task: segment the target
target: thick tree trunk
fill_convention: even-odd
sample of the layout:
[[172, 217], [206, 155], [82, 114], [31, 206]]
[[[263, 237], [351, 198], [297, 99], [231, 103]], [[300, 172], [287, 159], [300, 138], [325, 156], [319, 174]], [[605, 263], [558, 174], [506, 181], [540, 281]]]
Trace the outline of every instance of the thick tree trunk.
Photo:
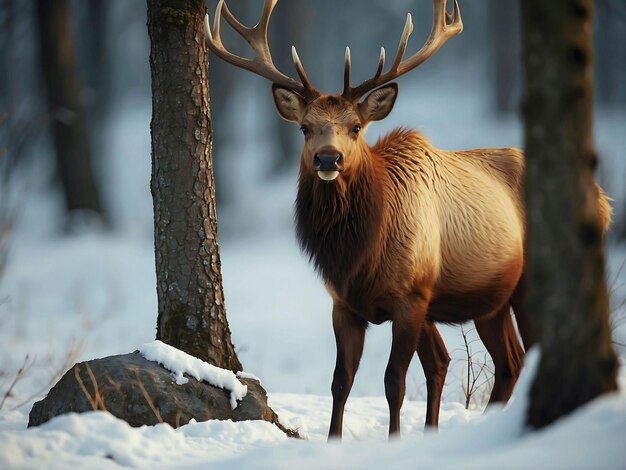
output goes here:
[[47, 91], [49, 110], [52, 121], [52, 132], [59, 176], [63, 187], [68, 212], [76, 210], [89, 210], [99, 214], [104, 214], [91, 166], [91, 151], [84, 111], [80, 98], [80, 86], [74, 45], [71, 34], [70, 9], [69, 0], [37, 0], [37, 14], [38, 18], [41, 60]]
[[616, 388], [616, 358], [611, 346], [608, 318], [608, 297], [604, 272], [603, 238], [598, 215], [597, 193], [594, 187], [594, 174], [597, 162], [592, 135], [592, 0], [525, 0], [521, 2], [524, 27], [524, 60], [526, 72], [526, 93], [524, 107], [527, 164], [526, 193], [528, 216], [527, 292], [526, 307], [532, 316], [534, 333], [541, 350], [542, 358], [531, 392], [527, 421], [533, 427], [545, 426], [603, 393]]
[[157, 338], [212, 364], [235, 371], [242, 369], [233, 347], [224, 305], [219, 249], [217, 241], [217, 226], [211, 152], [212, 127], [209, 108], [208, 62], [203, 30], [206, 5], [198, 0], [148, 0], [148, 28], [151, 41], [150, 61], [152, 80], [152, 178], [151, 185], [154, 205], [155, 241], [158, 305]]

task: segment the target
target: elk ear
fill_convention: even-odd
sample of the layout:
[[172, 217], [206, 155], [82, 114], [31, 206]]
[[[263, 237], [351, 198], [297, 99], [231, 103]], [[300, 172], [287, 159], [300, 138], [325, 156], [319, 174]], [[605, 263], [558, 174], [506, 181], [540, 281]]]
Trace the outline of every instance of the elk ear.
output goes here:
[[371, 92], [358, 106], [358, 108], [362, 118], [366, 121], [377, 121], [386, 117], [391, 111], [395, 103], [398, 92], [398, 86], [395, 82], [391, 84], [381, 87]]
[[306, 102], [299, 94], [273, 83], [272, 90], [275, 105], [280, 115], [286, 120], [299, 123], [303, 117], [306, 106]]

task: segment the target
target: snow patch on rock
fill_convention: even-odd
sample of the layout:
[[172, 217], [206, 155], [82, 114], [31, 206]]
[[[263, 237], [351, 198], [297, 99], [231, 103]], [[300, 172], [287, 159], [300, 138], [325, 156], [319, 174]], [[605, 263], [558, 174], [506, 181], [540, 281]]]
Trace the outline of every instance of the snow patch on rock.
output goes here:
[[230, 391], [230, 400], [232, 409], [237, 408], [237, 401], [243, 399], [247, 392], [247, 386], [243, 385], [232, 371], [217, 367], [190, 355], [159, 340], [156, 340], [151, 342], [145, 343], [139, 348], [139, 352], [148, 360], [157, 362], [173, 373], [176, 382], [178, 385], [187, 383], [184, 373], [199, 380], [204, 381], [212, 385]]

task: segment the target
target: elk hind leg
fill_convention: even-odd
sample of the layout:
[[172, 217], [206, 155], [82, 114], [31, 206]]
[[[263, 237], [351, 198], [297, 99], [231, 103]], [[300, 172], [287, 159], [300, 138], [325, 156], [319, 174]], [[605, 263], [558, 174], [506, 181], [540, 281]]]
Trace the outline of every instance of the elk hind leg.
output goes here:
[[512, 320], [508, 301], [494, 316], [475, 320], [475, 325], [478, 333], [493, 361], [495, 368], [495, 376], [494, 385], [490, 397], [489, 403], [498, 402], [505, 402], [510, 398], [523, 364], [524, 352], [518, 338]]
[[523, 274], [511, 298], [511, 305], [513, 309], [520, 334], [525, 350], [528, 351], [534, 344], [534, 342], [530, 321], [527, 314], [524, 302], [525, 290], [525, 285], [524, 276]]
[[420, 336], [417, 348], [417, 352], [426, 378], [427, 394], [427, 407], [425, 424], [434, 428], [438, 428], [438, 422], [441, 398], [450, 359], [447, 349], [435, 325], [429, 321], [425, 321]]

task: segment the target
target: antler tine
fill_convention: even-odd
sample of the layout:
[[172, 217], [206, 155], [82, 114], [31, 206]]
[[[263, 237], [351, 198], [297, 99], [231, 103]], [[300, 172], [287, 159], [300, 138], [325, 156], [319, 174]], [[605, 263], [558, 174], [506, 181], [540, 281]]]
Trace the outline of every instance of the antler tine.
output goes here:
[[[358, 98], [362, 94], [359, 94], [359, 88], [352, 88], [350, 85], [351, 63], [351, 57], [350, 48], [346, 46], [344, 74], [344, 89], [342, 95], [348, 99]], [[379, 60], [376, 72], [373, 78], [368, 81], [376, 81], [380, 77], [385, 64], [385, 48], [381, 46]]]
[[351, 63], [351, 57], [350, 48], [346, 46], [345, 54], [344, 77], [344, 87], [343, 96], [349, 93], [351, 88], [350, 85]]
[[238, 34], [244, 38], [257, 54], [265, 60], [272, 62], [267, 37], [267, 31], [271, 14], [278, 0], [265, 0], [259, 22], [253, 27], [248, 27], [242, 24], [232, 13], [226, 4], [223, 5], [223, 16], [229, 24]]
[[394, 61], [389, 71], [382, 73], [384, 65], [384, 51], [381, 51], [381, 57], [376, 74], [371, 78], [365, 81], [355, 88], [350, 88], [346, 94], [344, 90], [344, 97], [355, 101], [369, 91], [393, 80], [415, 68], [424, 62], [438, 51], [441, 46], [450, 38], [461, 33], [463, 28], [458, 1], [454, 0], [453, 12], [451, 16], [446, 10], [446, 0], [433, 0], [433, 22], [430, 34], [423, 47], [408, 59], [403, 60], [409, 37], [413, 29], [411, 14], [408, 14]]
[[458, 0], [454, 0], [452, 17], [450, 22], [451, 23], [446, 26], [450, 26], [450, 29], [454, 27], [459, 29], [457, 33], [454, 34], [459, 34], [461, 33], [463, 29], [463, 25], [460, 14], [460, 9], [458, 4]]
[[292, 46], [292, 57], [294, 65], [304, 87], [309, 90], [315, 90], [308, 78], [306, 74], [303, 66], [297, 53], [295, 46]]
[[446, 5], [447, 1], [440, 2], [436, 0], [434, 0], [433, 9], [433, 31], [437, 27], [442, 27], [446, 24], [447, 14], [447, 10]]
[[[217, 39], [221, 44], [221, 37], [220, 33], [221, 19], [222, 10], [224, 5], [224, 0], [220, 0], [216, 8], [215, 16], [214, 20], [212, 38]], [[207, 17], [206, 15], [208, 25], [208, 14]]]
[[452, 37], [461, 33], [463, 29], [463, 24], [460, 15], [460, 11], [457, 0], [454, 0], [453, 14], [449, 15], [446, 10], [446, 0], [434, 0], [434, 9], [433, 22], [430, 35], [422, 48], [407, 60], [401, 64], [399, 71], [400, 75], [405, 73], [420, 65], [436, 53], [445, 42]]
[[384, 67], [385, 61], [385, 51], [384, 47], [381, 47], [380, 53], [379, 62], [374, 78], [377, 79], [379, 78], [381, 74]]
[[390, 71], [397, 71], [401, 63], [405, 53], [407, 46], [409, 37], [413, 30], [412, 16], [408, 12], [406, 20], [396, 54], [393, 64]]
[[[295, 91], [307, 99], [313, 99], [320, 94], [312, 85], [308, 79], [299, 59], [294, 59], [295, 64], [302, 83], [285, 75], [277, 69], [272, 60], [267, 37], [267, 31], [271, 14], [278, 0], [265, 0], [260, 20], [254, 28], [248, 28], [236, 19], [229, 9], [224, 0], [220, 0], [216, 8], [213, 31], [210, 30], [208, 14], [205, 19], [206, 39], [210, 49], [217, 55], [228, 63], [252, 72], [288, 89]], [[223, 45], [220, 34], [221, 19], [222, 15], [233, 29], [248, 42], [255, 54], [254, 59], [249, 59], [235, 55], [227, 50]]]
[[269, 22], [270, 17], [278, 1], [279, 0], [265, 0], [262, 11], [261, 17], [258, 24], [256, 25], [255, 29], [260, 28], [257, 30], [262, 32], [265, 39], [267, 37], [267, 33]]
[[227, 4], [224, 3], [222, 11], [223, 16], [229, 24], [237, 33], [243, 37], [249, 42], [249, 36], [251, 29], [245, 26], [234, 17]]

